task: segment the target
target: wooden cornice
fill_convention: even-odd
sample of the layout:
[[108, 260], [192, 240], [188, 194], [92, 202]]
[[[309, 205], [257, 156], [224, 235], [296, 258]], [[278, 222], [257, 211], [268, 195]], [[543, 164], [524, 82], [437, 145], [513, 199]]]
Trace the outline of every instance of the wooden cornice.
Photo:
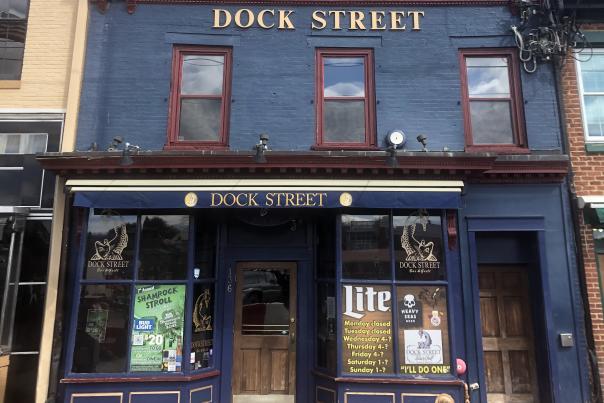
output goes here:
[[[208, 0], [125, 0], [127, 7], [127, 11], [131, 14], [135, 12], [137, 4], [156, 4], [179, 5], [206, 4], [210, 4], [223, 6], [228, 5], [257, 5], [290, 6], [333, 6], [337, 7], [358, 6], [376, 7], [379, 6], [508, 6], [513, 7], [513, 0], [228, 0], [224, 1]], [[109, 0], [89, 0], [93, 4], [102, 12], [106, 11]]]
[[104, 175], [127, 177], [170, 176], [177, 177], [217, 175], [235, 177], [301, 177], [346, 177], [364, 175], [375, 177], [434, 177], [457, 178], [473, 181], [507, 181], [512, 182], [533, 181], [562, 181], [569, 168], [568, 157], [563, 155], [498, 155], [489, 153], [435, 152], [399, 152], [397, 157], [398, 167], [389, 166], [387, 153], [382, 151], [316, 151], [294, 152], [270, 151], [265, 154], [267, 163], [254, 162], [254, 152], [242, 151], [145, 151], [133, 155], [133, 165], [122, 166], [122, 152], [93, 152], [47, 153], [37, 157], [43, 168], [65, 177], [86, 177]]

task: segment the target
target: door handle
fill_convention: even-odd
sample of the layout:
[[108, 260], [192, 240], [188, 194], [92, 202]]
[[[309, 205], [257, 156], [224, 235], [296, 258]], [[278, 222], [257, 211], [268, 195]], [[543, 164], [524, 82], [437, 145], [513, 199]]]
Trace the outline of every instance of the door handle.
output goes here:
[[291, 332], [290, 335], [290, 341], [292, 345], [295, 345], [296, 336], [295, 332]]

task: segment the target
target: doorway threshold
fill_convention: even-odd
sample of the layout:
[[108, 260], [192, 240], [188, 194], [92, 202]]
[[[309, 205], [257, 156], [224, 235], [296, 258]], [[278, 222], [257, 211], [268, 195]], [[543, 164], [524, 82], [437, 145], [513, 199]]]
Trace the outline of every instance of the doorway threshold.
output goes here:
[[295, 399], [295, 395], [249, 395], [233, 395], [233, 403], [294, 403]]

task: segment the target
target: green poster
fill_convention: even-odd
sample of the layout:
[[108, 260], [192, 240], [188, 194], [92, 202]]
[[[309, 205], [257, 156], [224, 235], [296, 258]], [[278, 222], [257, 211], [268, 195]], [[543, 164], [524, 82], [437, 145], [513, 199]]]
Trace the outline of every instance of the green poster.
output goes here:
[[185, 285], [144, 285], [136, 287], [136, 297], [134, 309], [130, 371], [151, 371], [180, 372], [182, 368], [182, 350], [185, 297]]

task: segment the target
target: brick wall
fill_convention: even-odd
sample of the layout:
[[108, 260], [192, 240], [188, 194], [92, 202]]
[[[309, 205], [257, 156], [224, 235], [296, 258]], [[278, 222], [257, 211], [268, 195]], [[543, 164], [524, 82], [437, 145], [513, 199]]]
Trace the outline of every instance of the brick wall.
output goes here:
[[[577, 195], [604, 195], [604, 155], [600, 153], [586, 153], [580, 95], [576, 74], [576, 66], [574, 58], [568, 57], [562, 69], [562, 88], [566, 119], [566, 129], [568, 134], [570, 146], [569, 152], [574, 173], [574, 185]], [[589, 307], [589, 312], [591, 316], [595, 346], [600, 376], [600, 384], [604, 385], [604, 320], [602, 306], [602, 295], [600, 289], [592, 229], [590, 225], [585, 224], [581, 216], [581, 249], [583, 255]], [[604, 24], [597, 26], [582, 27], [585, 30], [595, 30], [604, 29]]]
[[20, 88], [16, 89], [0, 89], [0, 108], [10, 108], [61, 109], [65, 108], [74, 34], [76, 13], [78, 2], [73, 0], [30, 0], [30, 5], [23, 66]]

